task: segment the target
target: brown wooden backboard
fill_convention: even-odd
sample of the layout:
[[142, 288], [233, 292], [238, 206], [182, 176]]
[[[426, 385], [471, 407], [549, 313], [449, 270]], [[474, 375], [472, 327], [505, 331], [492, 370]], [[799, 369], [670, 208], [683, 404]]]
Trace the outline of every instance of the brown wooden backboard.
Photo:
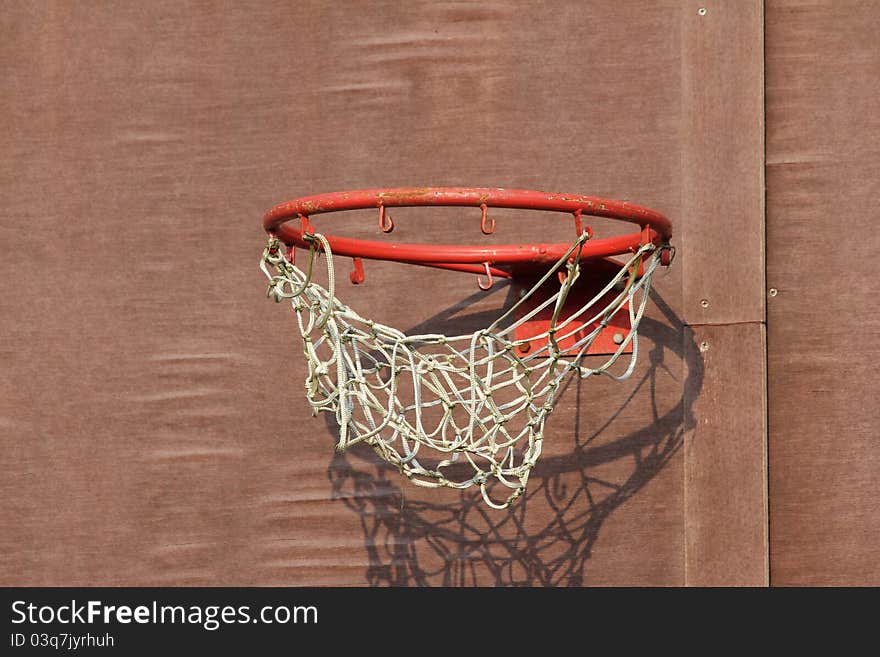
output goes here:
[[[790, 363], [812, 345], [792, 305], [825, 293], [784, 269], [808, 256], [788, 252], [776, 223], [764, 243], [764, 39], [778, 34], [768, 51], [768, 200], [771, 220], [788, 212], [802, 234], [831, 208], [792, 195], [833, 193], [792, 143], [792, 126], [815, 107], [806, 82], [795, 95], [784, 83], [823, 15], [794, 3], [729, 2], [593, 2], [556, 3], [268, 2], [249, 7], [152, 3], [95, 11], [69, 3], [8, 3], [0, 17], [0, 114], [7, 129], [0, 134], [2, 349], [0, 420], [3, 454], [0, 583], [40, 585], [607, 585], [766, 584], [778, 557], [780, 583], [846, 580], [854, 571], [822, 562], [827, 535], [802, 523], [847, 508], [877, 529], [870, 493], [876, 467], [840, 483], [856, 452], [869, 450], [877, 418], [864, 410], [849, 452], [827, 452], [791, 415], [809, 396]], [[335, 454], [333, 424], [312, 416], [302, 394], [305, 371], [290, 309], [267, 301], [258, 262], [265, 241], [259, 218], [269, 206], [296, 196], [334, 190], [414, 185], [496, 186], [582, 193], [629, 200], [656, 208], [674, 220], [677, 259], [655, 282], [637, 370], [627, 382], [591, 379], [568, 384], [547, 427], [544, 453], [524, 499], [507, 512], [486, 511], [471, 494], [414, 488], [365, 449]], [[363, 313], [404, 330], [475, 331], [512, 301], [504, 284], [482, 293], [469, 275], [368, 262], [363, 286], [341, 288], [338, 296]], [[480, 235], [479, 216], [452, 209], [400, 209], [391, 240], [528, 242], [570, 239], [571, 225], [549, 215], [498, 210], [496, 235]], [[771, 444], [771, 517], [767, 515], [765, 253], [780, 293], [770, 304]], [[840, 488], [819, 511], [794, 510], [805, 479], [818, 462]], [[373, 213], [314, 219], [345, 235], [378, 239]], [[836, 543], [838, 564], [847, 545], [864, 561], [873, 551], [866, 537]], [[852, 165], [877, 163], [876, 150], [864, 145]], [[596, 230], [621, 231], [614, 223], [596, 221]], [[828, 268], [814, 269], [834, 289]]]

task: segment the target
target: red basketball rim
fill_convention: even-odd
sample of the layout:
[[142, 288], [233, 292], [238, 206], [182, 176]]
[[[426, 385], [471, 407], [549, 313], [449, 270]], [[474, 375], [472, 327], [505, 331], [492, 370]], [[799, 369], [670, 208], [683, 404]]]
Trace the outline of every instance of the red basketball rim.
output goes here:
[[[578, 223], [582, 217], [603, 217], [636, 224], [640, 229], [627, 235], [590, 239], [583, 247], [581, 259], [602, 258], [631, 253], [650, 241], [658, 246], [669, 243], [672, 233], [671, 221], [657, 211], [628, 202], [589, 196], [522, 190], [487, 188], [451, 188], [429, 187], [355, 190], [306, 196], [279, 204], [267, 212], [263, 220], [265, 230], [290, 247], [310, 248], [303, 235], [315, 231], [307, 219], [313, 215], [357, 209], [379, 209], [380, 225], [389, 233], [390, 219], [385, 216], [385, 208], [424, 206], [461, 206], [481, 208], [484, 224], [488, 208], [508, 208], [560, 212], [573, 216]], [[324, 234], [334, 254], [348, 257], [390, 261], [477, 273], [488, 271], [499, 277], [510, 278], [512, 271], [555, 263], [571, 248], [571, 243], [539, 243], [496, 245], [436, 245], [371, 241]]]

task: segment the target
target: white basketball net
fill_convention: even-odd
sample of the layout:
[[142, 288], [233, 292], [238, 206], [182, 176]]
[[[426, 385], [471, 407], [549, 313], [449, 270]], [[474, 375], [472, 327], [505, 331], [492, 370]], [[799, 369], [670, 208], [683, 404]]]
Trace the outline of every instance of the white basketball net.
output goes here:
[[[307, 363], [306, 394], [315, 416], [321, 411], [333, 413], [339, 426], [338, 451], [363, 442], [418, 486], [462, 488], [479, 486], [487, 506], [503, 510], [524, 492], [530, 472], [541, 454], [545, 418], [551, 412], [560, 381], [571, 372], [584, 378], [601, 373], [620, 380], [630, 377], [637, 359], [637, 330], [648, 299], [652, 277], [660, 261], [661, 248], [649, 243], [640, 247], [601, 292], [577, 310], [560, 317], [566, 298], [581, 272], [580, 255], [588, 236], [585, 231], [555, 265], [515, 304], [486, 329], [453, 337], [440, 334], [409, 335], [361, 316], [335, 297], [335, 278], [330, 244], [322, 234], [307, 235], [311, 245], [307, 272], [300, 269], [283, 257], [277, 240], [271, 238], [260, 265], [269, 280], [268, 295], [278, 301], [289, 298], [297, 318]], [[597, 367], [585, 367], [582, 357], [601, 330], [625, 307], [632, 327], [615, 352]], [[549, 306], [554, 308], [549, 332], [529, 339], [547, 338], [547, 345], [523, 355], [514, 336], [515, 328]], [[566, 273], [557, 291], [519, 320], [512, 321], [516, 308], [562, 268]], [[326, 289], [311, 280], [317, 251], [325, 253], [328, 282]], [[558, 343], [583, 329], [575, 320], [598, 326], [562, 354]], [[613, 374], [609, 370], [631, 342], [632, 352], [623, 373]], [[613, 301], [598, 308], [600, 300], [613, 289], [618, 292]]]

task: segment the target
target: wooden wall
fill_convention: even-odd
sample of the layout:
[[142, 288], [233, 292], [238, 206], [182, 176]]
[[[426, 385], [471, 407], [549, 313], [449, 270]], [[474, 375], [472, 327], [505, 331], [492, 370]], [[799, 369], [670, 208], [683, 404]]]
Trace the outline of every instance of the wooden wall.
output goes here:
[[[0, 135], [0, 346], [6, 375], [0, 382], [0, 438], [2, 442], [0, 584], [261, 585], [657, 585], [750, 584], [856, 581], [860, 569], [876, 582], [876, 411], [870, 401], [870, 304], [870, 200], [877, 160], [870, 89], [878, 64], [869, 45], [873, 14], [861, 4], [844, 17], [830, 4], [664, 1], [653, 3], [397, 2], [329, 3], [316, 1], [251, 6], [162, 2], [91, 9], [68, 3], [7, 3], [0, 17], [0, 115], [6, 128]], [[268, 302], [258, 262], [264, 243], [259, 217], [276, 202], [319, 191], [397, 185], [464, 185], [533, 188], [622, 198], [660, 209], [674, 221], [677, 261], [657, 279], [645, 324], [641, 361], [631, 380], [571, 382], [548, 425], [546, 447], [525, 499], [506, 512], [486, 511], [470, 494], [414, 489], [363, 449], [335, 455], [333, 426], [311, 415], [301, 392], [305, 372], [289, 308]], [[365, 284], [338, 291], [353, 308], [405, 330], [463, 331], [481, 328], [511, 300], [503, 284], [486, 295], [468, 275], [367, 262]], [[480, 235], [477, 212], [399, 210], [392, 240], [429, 242], [567, 240], [572, 226], [551, 216], [499, 211], [493, 238]], [[345, 235], [376, 238], [375, 217], [370, 214], [315, 220]], [[845, 247], [828, 256], [829, 225]], [[765, 245], [765, 127], [767, 139], [767, 241]], [[622, 230], [609, 222], [595, 221], [598, 233]], [[769, 472], [766, 398], [769, 363]]]
[[878, 287], [872, 276], [877, 249], [875, 200], [880, 190], [880, 114], [877, 110], [880, 64], [876, 35], [880, 26], [880, 4], [873, 2], [804, 2], [768, 1], [766, 18], [767, 124], [767, 284], [778, 292], [768, 299], [768, 325], [771, 582], [780, 585], [879, 585], [880, 577], [880, 509], [875, 498], [880, 485], [880, 408], [875, 360], [880, 350], [880, 314], [874, 301]]

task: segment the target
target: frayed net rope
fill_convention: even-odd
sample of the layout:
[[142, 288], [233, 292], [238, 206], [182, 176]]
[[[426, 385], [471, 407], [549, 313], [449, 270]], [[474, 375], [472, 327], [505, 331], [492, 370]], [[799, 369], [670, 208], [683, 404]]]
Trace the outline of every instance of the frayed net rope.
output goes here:
[[[330, 244], [322, 234], [306, 235], [311, 244], [307, 271], [301, 270], [282, 255], [277, 239], [271, 238], [259, 265], [269, 280], [268, 295], [278, 302], [289, 298], [296, 315], [308, 365], [305, 393], [314, 413], [332, 412], [339, 426], [338, 451], [363, 441], [414, 483], [424, 487], [479, 488], [487, 505], [503, 510], [524, 492], [531, 470], [540, 456], [545, 422], [562, 378], [573, 372], [584, 378], [601, 373], [622, 381], [631, 375], [638, 356], [637, 333], [662, 249], [650, 243], [640, 247], [602, 291], [576, 311], [560, 319], [565, 300], [581, 272], [580, 253], [589, 235], [583, 233], [554, 266], [515, 304], [486, 329], [451, 337], [441, 334], [410, 335], [362, 317], [335, 297], [335, 277]], [[596, 368], [583, 366], [581, 357], [611, 318], [626, 307], [632, 328], [613, 355]], [[547, 346], [522, 356], [513, 331], [542, 310], [554, 307], [549, 332], [529, 339], [547, 337]], [[509, 322], [518, 307], [563, 267], [566, 274], [557, 291], [518, 321]], [[558, 343], [582, 329], [570, 324], [579, 317], [598, 326], [562, 354]], [[327, 289], [311, 281], [318, 251], [325, 253], [328, 279]], [[631, 342], [633, 347], [627, 368], [618, 375], [608, 371]], [[603, 308], [593, 308], [610, 290], [624, 288]], [[644, 274], [635, 276], [642, 264]]]

